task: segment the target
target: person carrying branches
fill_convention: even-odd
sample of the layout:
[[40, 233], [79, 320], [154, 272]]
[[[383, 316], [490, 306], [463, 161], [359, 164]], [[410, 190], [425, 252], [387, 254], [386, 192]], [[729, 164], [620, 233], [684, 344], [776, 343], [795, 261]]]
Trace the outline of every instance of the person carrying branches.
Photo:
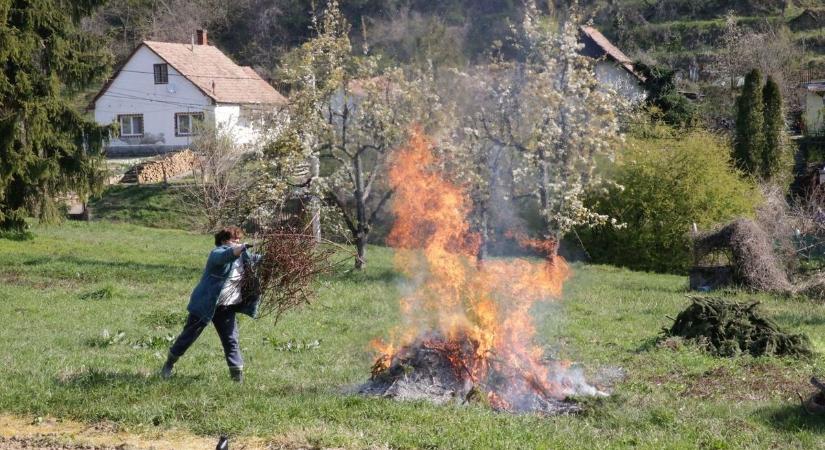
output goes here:
[[222, 344], [232, 381], [243, 382], [243, 360], [239, 346], [239, 334], [235, 313], [242, 313], [256, 318], [261, 293], [253, 284], [242, 281], [244, 273], [260, 260], [260, 256], [247, 251], [253, 245], [240, 242], [245, 237], [243, 232], [239, 227], [231, 226], [222, 229], [215, 234], [215, 248], [209, 254], [203, 274], [199, 282], [192, 292], [187, 309], [189, 314], [183, 330], [171, 346], [167, 359], [160, 372], [163, 378], [171, 378], [174, 365], [178, 360], [196, 340], [211, 321], [216, 329]]

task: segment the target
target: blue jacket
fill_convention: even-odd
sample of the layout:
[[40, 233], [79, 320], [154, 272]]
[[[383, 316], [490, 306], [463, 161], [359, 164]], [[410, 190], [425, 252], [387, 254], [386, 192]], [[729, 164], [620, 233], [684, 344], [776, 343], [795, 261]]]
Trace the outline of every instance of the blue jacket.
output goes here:
[[[191, 295], [187, 310], [205, 322], [211, 321], [217, 307], [220, 293], [223, 286], [230, 274], [233, 262], [241, 256], [245, 268], [252, 264], [257, 263], [260, 258], [259, 255], [250, 255], [247, 251], [243, 251], [240, 256], [234, 256], [233, 248], [228, 245], [221, 245], [212, 250], [209, 254], [203, 274], [198, 284], [194, 289]], [[260, 298], [257, 292], [244, 292], [240, 293], [244, 300], [239, 311], [252, 317], [256, 316]]]

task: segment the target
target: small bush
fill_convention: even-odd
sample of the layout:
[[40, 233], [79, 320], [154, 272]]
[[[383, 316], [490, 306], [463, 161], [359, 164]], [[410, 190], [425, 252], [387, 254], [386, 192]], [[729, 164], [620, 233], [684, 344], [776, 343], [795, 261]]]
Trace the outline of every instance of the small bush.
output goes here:
[[175, 336], [170, 334], [162, 336], [145, 336], [131, 342], [130, 344], [133, 349], [158, 349], [167, 348], [175, 341]]
[[592, 192], [587, 199], [588, 206], [625, 224], [623, 228], [605, 226], [579, 231], [583, 244], [595, 262], [614, 264], [639, 270], [686, 273], [691, 264], [690, 229], [694, 222], [702, 230], [739, 216], [752, 216], [761, 196], [754, 183], [745, 179], [731, 166], [730, 147], [719, 138], [707, 132], [697, 131], [681, 134], [666, 128], [647, 129], [645, 138], [630, 138], [622, 151], [613, 177], [622, 188], [614, 187]]
[[143, 315], [140, 320], [144, 324], [155, 327], [159, 327], [175, 329], [181, 327], [185, 324], [188, 314], [186, 311], [170, 311], [156, 310]]
[[105, 348], [123, 342], [125, 338], [125, 332], [121, 331], [117, 331], [116, 333], [112, 334], [106, 329], [104, 329], [101, 335], [92, 337], [85, 340], [85, 345], [96, 348]]
[[82, 300], [107, 300], [113, 298], [115, 295], [115, 287], [110, 284], [105, 284], [102, 288], [82, 294], [78, 297]]

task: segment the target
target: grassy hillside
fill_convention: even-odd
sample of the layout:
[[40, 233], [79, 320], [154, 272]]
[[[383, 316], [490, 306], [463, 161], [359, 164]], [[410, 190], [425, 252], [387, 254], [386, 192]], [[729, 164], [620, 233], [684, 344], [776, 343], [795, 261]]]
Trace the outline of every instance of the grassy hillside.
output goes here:
[[93, 220], [100, 220], [129, 223], [156, 228], [192, 229], [194, 220], [186, 213], [186, 209], [182, 196], [182, 188], [178, 185], [171, 185], [154, 184], [150, 185], [112, 185], [107, 187], [99, 197], [92, 199], [89, 203]]
[[[684, 277], [636, 273], [607, 267], [577, 266], [561, 303], [536, 309], [539, 343], [550, 353], [582, 363], [591, 376], [606, 367], [621, 367], [627, 375], [609, 400], [589, 403], [588, 412], [580, 416], [550, 418], [501, 414], [478, 407], [439, 407], [423, 403], [401, 403], [352, 395], [353, 388], [367, 379], [373, 356], [368, 344], [373, 337], [385, 337], [398, 322], [398, 280], [388, 248], [371, 248], [371, 267], [364, 273], [338, 273], [319, 282], [319, 301], [274, 325], [271, 320], [241, 320], [241, 345], [246, 359], [247, 381], [238, 387], [229, 380], [216, 334], [209, 329], [178, 365], [178, 374], [169, 382], [156, 377], [170, 339], [179, 331], [187, 298], [201, 272], [211, 237], [123, 224], [70, 222], [60, 227], [34, 227], [33, 241], [0, 241], [0, 301], [8, 323], [0, 329], [4, 350], [0, 355], [0, 411], [27, 416], [53, 415], [93, 423], [108, 422], [141, 434], [176, 426], [203, 435], [228, 434], [263, 437], [278, 444], [354, 448], [582, 448], [638, 446], [644, 448], [715, 448], [820, 447], [825, 445], [825, 422], [802, 413], [794, 391], [808, 392], [807, 378], [825, 369], [822, 355], [808, 361], [768, 358], [717, 359], [689, 346], [658, 347], [653, 342], [659, 330], [687, 304]], [[789, 330], [808, 333], [820, 355], [825, 351], [825, 305], [760, 295], [764, 308]], [[286, 342], [311, 345], [288, 349]]]

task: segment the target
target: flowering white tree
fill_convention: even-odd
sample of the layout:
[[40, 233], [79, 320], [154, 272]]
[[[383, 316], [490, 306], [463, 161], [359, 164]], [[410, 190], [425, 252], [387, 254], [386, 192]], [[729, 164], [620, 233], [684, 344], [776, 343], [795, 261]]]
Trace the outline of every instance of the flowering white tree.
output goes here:
[[585, 190], [600, 182], [597, 166], [599, 162], [613, 159], [615, 147], [621, 138], [618, 115], [627, 102], [596, 79], [592, 59], [579, 53], [578, 28], [575, 14], [571, 14], [556, 25], [540, 14], [534, 0], [527, 0], [521, 38], [525, 58], [524, 62], [501, 62], [494, 65], [495, 75], [491, 80], [489, 92], [496, 100], [488, 103], [493, 106], [480, 112], [478, 125], [473, 132], [495, 144], [513, 150], [518, 159], [513, 173], [518, 195], [527, 194], [537, 199], [542, 221], [543, 238], [558, 241], [575, 226], [603, 224], [612, 220], [587, 208], [582, 201]]
[[482, 112], [494, 106], [499, 98], [490, 93], [493, 70], [487, 67], [479, 67], [465, 71], [451, 70], [441, 76], [437, 85], [438, 91], [442, 93], [439, 98], [446, 99], [441, 107], [443, 112], [441, 121], [442, 135], [435, 142], [434, 150], [438, 153], [442, 171], [450, 177], [452, 181], [464, 188], [472, 203], [469, 220], [480, 240], [478, 260], [486, 258], [496, 219], [501, 219], [510, 209], [509, 194], [512, 189], [511, 169], [512, 165], [511, 149], [484, 137], [480, 131]]
[[313, 196], [321, 200], [341, 218], [356, 247], [357, 253], [355, 268], [362, 269], [366, 263], [366, 246], [372, 226], [392, 193], [384, 181], [387, 161], [391, 151], [406, 141], [408, 132], [414, 120], [423, 118], [429, 96], [421, 87], [426, 80], [408, 81], [402, 70], [395, 68], [380, 68], [378, 58], [369, 55], [366, 47], [360, 56], [354, 52], [348, 37], [349, 27], [335, 0], [330, 0], [324, 12], [312, 20], [318, 34], [288, 57], [283, 72], [284, 81], [292, 85], [287, 127], [273, 149], [289, 149], [271, 153], [273, 164], [282, 165], [281, 155], [299, 155], [305, 161], [317, 161], [318, 171], [309, 170], [306, 186]]

